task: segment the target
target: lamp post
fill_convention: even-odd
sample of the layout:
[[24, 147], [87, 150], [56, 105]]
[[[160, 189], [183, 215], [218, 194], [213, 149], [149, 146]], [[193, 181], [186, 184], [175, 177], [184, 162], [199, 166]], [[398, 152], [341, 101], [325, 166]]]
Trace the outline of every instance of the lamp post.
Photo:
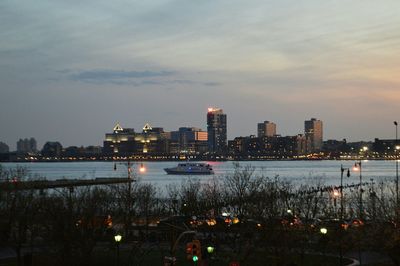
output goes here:
[[360, 180], [359, 187], [360, 192], [359, 201], [359, 219], [362, 220], [362, 214], [363, 210], [362, 203], [362, 196], [363, 192], [362, 185], [362, 165], [361, 161], [359, 161], [355, 163], [353, 169], [355, 171], [359, 171], [360, 175], [359, 176]]
[[[350, 177], [350, 168], [344, 168], [342, 164], [341, 167], [341, 172], [340, 191], [340, 216], [341, 230], [342, 228], [344, 218], [344, 214], [343, 199], [343, 177], [344, 171], [347, 171], [347, 177]], [[340, 265], [343, 265], [343, 256], [342, 239], [342, 232], [340, 232]]]
[[119, 262], [120, 258], [118, 257], [120, 257], [119, 250], [119, 244], [122, 238], [123, 237], [119, 234], [117, 235], [116, 236], [115, 234], [114, 239], [116, 243], [117, 249], [117, 266], [119, 266]]
[[344, 171], [348, 170], [347, 171], [347, 177], [350, 177], [350, 168], [343, 168], [343, 165], [341, 165], [341, 173], [340, 190], [340, 218], [342, 223], [344, 216], [343, 198], [343, 177]]
[[399, 205], [399, 184], [398, 167], [398, 151], [400, 148], [397, 143], [398, 141], [398, 125], [397, 121], [394, 121], [395, 129], [395, 152], [396, 170], [396, 217], [398, 220], [398, 215], [399, 209], [398, 211]]
[[[135, 181], [132, 177], [132, 165], [130, 160], [129, 157], [126, 163], [127, 169], [128, 186], [127, 197], [127, 209], [128, 209], [127, 213], [128, 213], [127, 218], [125, 232], [127, 236], [129, 235], [129, 231], [131, 226], [131, 222], [132, 204], [132, 182]], [[138, 171], [142, 174], [146, 172], [146, 169], [142, 162]], [[116, 163], [114, 163], [114, 171], [118, 170], [117, 169]]]
[[320, 227], [320, 231], [322, 239], [321, 239], [323, 243], [323, 256], [325, 257], [326, 248], [327, 242], [327, 235], [328, 231], [326, 227], [322, 227], [321, 229]]

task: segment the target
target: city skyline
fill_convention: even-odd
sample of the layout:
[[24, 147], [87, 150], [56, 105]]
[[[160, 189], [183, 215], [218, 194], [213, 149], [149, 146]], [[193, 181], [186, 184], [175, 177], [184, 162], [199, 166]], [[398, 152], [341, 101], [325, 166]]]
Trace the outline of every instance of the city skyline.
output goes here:
[[[299, 136], [310, 137], [312, 144], [316, 135], [319, 140], [316, 148], [313, 143], [313, 148], [320, 149], [324, 141], [338, 141], [345, 140], [349, 142], [371, 142], [378, 139], [384, 140], [384, 139], [375, 137], [370, 140], [350, 140], [346, 138], [342, 139], [328, 139], [324, 137], [325, 133], [322, 134], [323, 122], [322, 120], [315, 118], [311, 118], [308, 120], [303, 120], [303, 129], [299, 129], [299, 131], [293, 134], [282, 134], [276, 130], [277, 124], [271, 121], [265, 121], [262, 123], [257, 123], [255, 131], [250, 134], [230, 137], [227, 137], [223, 142], [233, 140], [236, 138], [249, 137], [255, 137], [259, 138], [264, 136], [267, 137], [294, 137]], [[88, 144], [84, 144], [80, 145], [76, 144], [69, 144], [67, 145], [60, 140], [45, 140], [42, 145], [41, 143], [37, 144], [37, 139], [31, 136], [23, 139], [20, 138], [16, 143], [15, 147], [11, 144], [0, 142], [5, 144], [10, 147], [10, 151], [19, 150], [18, 146], [23, 142], [34, 141], [33, 149], [36, 150], [36, 145], [39, 147], [47, 142], [58, 142], [65, 147], [74, 147], [103, 146], [104, 137], [101, 142], [102, 143]], [[106, 137], [111, 133], [107, 133], [111, 128], [114, 133], [117, 131], [126, 131], [135, 134], [143, 132], [148, 128], [152, 129], [153, 125], [146, 122], [144, 126], [132, 127], [132, 125], [125, 125], [117, 121], [116, 121], [113, 127], [111, 127], [105, 131]], [[168, 138], [170, 138], [172, 134], [178, 134], [181, 130], [185, 131], [189, 129], [197, 131], [197, 132], [210, 133], [208, 125], [205, 129], [191, 125], [186, 125], [173, 129], [166, 128], [164, 125], [155, 125], [154, 129], [170, 134]], [[210, 122], [210, 114], [215, 112], [224, 116], [222, 124], [222, 128], [230, 124], [226, 122], [226, 113], [220, 108], [209, 107], [207, 110], [207, 122]], [[273, 126], [269, 134], [266, 133], [265, 129], [260, 130], [260, 125], [267, 126]], [[220, 118], [218, 118], [218, 123], [220, 123]], [[390, 140], [395, 138], [386, 138]], [[30, 144], [22, 144], [26, 146]], [[172, 137], [177, 139], [177, 136]], [[204, 135], [199, 138], [204, 138]], [[104, 132], [101, 134], [104, 136]], [[215, 133], [211, 133], [212, 136]]]
[[229, 116], [227, 137], [257, 135], [257, 123], [266, 120], [275, 121], [280, 135], [294, 135], [302, 131], [304, 121], [314, 116], [324, 121], [324, 139], [346, 139], [350, 141], [394, 138], [393, 121], [400, 120], [398, 66], [400, 52], [398, 31], [400, 2], [392, 0], [378, 2], [370, 0], [340, 1], [252, 1], [246, 4], [239, 1], [200, 2], [158, 0], [150, 3], [117, 1], [90, 1], [83, 3], [56, 3], [52, 1], [20, 2], [7, 0], [0, 3], [0, 140], [14, 149], [19, 138], [35, 137], [40, 147], [48, 140], [60, 141], [65, 145], [100, 145], [104, 134], [117, 121], [129, 126], [140, 127], [147, 122], [170, 130], [185, 126], [194, 126], [206, 129], [204, 113], [208, 106], [219, 106]]

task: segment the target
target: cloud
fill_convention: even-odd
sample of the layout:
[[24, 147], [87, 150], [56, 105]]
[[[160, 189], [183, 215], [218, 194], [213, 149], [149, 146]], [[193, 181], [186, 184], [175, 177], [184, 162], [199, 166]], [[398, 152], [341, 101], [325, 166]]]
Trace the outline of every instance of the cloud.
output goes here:
[[222, 85], [222, 83], [216, 82], [204, 82], [203, 85], [208, 86], [218, 86]]
[[139, 71], [111, 70], [110, 69], [90, 70], [74, 71], [67, 69], [57, 71], [58, 73], [67, 75], [70, 80], [94, 84], [128, 85], [138, 87], [136, 86], [151, 85], [166, 85], [173, 84], [171, 85], [194, 86], [198, 85], [209, 86], [218, 86], [222, 83], [211, 81], [199, 81], [188, 79], [169, 79], [179, 74], [174, 71], [149, 71], [151, 70]]
[[[176, 73], [172, 71], [148, 71], [150, 70], [142, 71], [136, 71], [114, 70], [109, 70], [105, 69], [103, 70], [87, 70], [76, 73], [69, 76], [72, 80], [93, 83], [101, 83], [124, 84], [136, 83], [138, 82], [129, 82], [133, 79], [153, 78], [157, 78], [170, 76]], [[152, 84], [157, 83], [157, 81], [151, 81], [147, 80], [139, 83]]]

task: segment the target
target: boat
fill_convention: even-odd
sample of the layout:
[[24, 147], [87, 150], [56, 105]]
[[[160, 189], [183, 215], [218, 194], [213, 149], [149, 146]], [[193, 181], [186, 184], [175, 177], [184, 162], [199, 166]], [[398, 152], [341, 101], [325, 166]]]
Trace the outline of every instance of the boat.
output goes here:
[[166, 174], [171, 174], [180, 175], [178, 174], [187, 175], [201, 175], [214, 174], [214, 172], [211, 165], [204, 163], [179, 163], [176, 167], [168, 168], [164, 168], [164, 170], [168, 173]]

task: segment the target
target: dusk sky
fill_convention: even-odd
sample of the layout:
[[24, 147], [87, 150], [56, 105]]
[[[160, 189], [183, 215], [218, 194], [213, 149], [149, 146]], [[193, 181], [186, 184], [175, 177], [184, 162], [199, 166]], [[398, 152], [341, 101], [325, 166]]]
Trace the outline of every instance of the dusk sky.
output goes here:
[[39, 149], [47, 141], [60, 141], [63, 146], [78, 145], [102, 145], [105, 132], [110, 132], [117, 121], [124, 127], [132, 127], [139, 131], [146, 122], [169, 131], [184, 126], [195, 126], [206, 130], [206, 113], [209, 106], [222, 108], [228, 117], [228, 138], [256, 134], [257, 123], [267, 120], [277, 123], [277, 134], [292, 135], [303, 133], [305, 120], [315, 116], [324, 122], [324, 139], [371, 140], [375, 138], [394, 138], [394, 120], [400, 120], [400, 0], [304, 0], [220, 1], [160, 0], [148, 1], [118, 0], [66, 1], [42, 0], [30, 1], [0, 0], [0, 141], [7, 143], [13, 149], [18, 138], [36, 137]]

